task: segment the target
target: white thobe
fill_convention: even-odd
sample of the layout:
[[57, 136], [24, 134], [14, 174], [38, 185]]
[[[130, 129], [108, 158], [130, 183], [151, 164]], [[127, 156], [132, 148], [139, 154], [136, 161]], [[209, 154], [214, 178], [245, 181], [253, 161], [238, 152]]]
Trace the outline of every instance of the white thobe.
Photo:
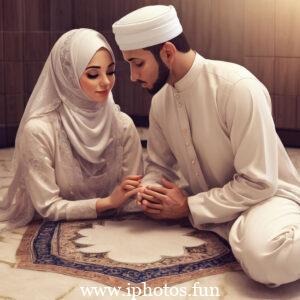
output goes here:
[[[11, 200], [10, 211], [10, 220], [18, 222], [8, 226], [21, 226], [29, 222], [35, 213], [49, 220], [59, 220], [92, 219], [97, 217], [96, 203], [100, 198], [109, 196], [112, 191], [126, 175], [143, 174], [142, 157], [142, 150], [139, 136], [131, 119], [125, 114], [119, 111], [115, 111], [117, 120], [116, 126], [113, 130], [114, 137], [111, 141], [112, 146], [108, 147], [103, 154], [103, 160], [98, 164], [90, 163], [77, 154], [70, 143], [57, 111], [53, 111], [43, 116], [29, 120], [24, 128], [21, 142], [22, 158], [17, 170], [22, 170], [21, 181], [16, 184], [17, 191]], [[130, 208], [131, 204], [127, 203], [123, 209]]]
[[[236, 220], [241, 214], [261, 202], [274, 197], [279, 197], [299, 203], [300, 199], [300, 183], [299, 176], [276, 133], [271, 111], [271, 101], [267, 89], [246, 69], [238, 65], [226, 62], [206, 60], [197, 53], [193, 64], [188, 73], [173, 86], [167, 84], [153, 97], [150, 113], [150, 123], [148, 143], [148, 164], [144, 180], [144, 184], [156, 182], [160, 179], [162, 175], [172, 180], [176, 179], [174, 165], [178, 164], [180, 170], [188, 184], [189, 190], [188, 204], [190, 211], [190, 219], [193, 226], [200, 229], [209, 227], [208, 223], [223, 223]], [[264, 283], [275, 283], [269, 279]]]

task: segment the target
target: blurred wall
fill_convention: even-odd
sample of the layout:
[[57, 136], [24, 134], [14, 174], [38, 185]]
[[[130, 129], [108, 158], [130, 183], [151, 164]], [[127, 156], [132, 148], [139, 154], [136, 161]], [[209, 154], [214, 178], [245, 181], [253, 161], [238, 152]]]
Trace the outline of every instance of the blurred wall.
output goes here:
[[161, 1], [153, 0], [0, 0], [0, 148], [13, 144], [18, 124], [27, 101], [53, 44], [62, 33], [73, 28], [86, 27], [93, 28], [100, 31], [107, 37], [113, 48], [117, 58], [117, 81], [114, 91], [114, 98], [124, 111], [131, 115], [147, 117], [150, 105], [150, 96], [144, 91], [130, 82], [128, 64], [123, 62], [121, 54], [116, 45], [111, 30], [112, 23], [127, 13], [139, 7], [151, 4], [173, 4], [176, 8], [192, 47], [208, 58], [232, 61], [246, 66], [267, 86], [272, 96], [274, 116], [277, 128], [286, 129], [300, 129], [300, 0], [165, 0]]

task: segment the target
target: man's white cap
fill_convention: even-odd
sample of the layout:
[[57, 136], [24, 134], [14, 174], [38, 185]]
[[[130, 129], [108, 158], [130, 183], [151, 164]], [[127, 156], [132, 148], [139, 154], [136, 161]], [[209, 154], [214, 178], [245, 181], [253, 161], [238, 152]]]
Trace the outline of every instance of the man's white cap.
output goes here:
[[112, 27], [115, 35], [115, 39], [118, 45], [121, 50], [131, 50], [140, 49], [162, 43], [170, 40], [177, 36], [183, 31], [175, 9], [172, 5], [168, 6], [162, 5], [154, 5], [140, 8], [126, 15], [122, 18], [114, 23]]

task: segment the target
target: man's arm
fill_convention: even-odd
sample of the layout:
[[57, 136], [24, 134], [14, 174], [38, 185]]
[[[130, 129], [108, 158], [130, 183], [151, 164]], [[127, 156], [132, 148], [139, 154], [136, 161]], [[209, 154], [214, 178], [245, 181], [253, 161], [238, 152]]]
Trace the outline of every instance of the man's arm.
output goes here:
[[156, 111], [154, 105], [152, 104], [149, 116], [149, 130], [147, 144], [147, 153], [146, 162], [145, 175], [142, 181], [142, 185], [155, 184], [160, 186], [160, 181], [163, 176], [171, 181], [178, 181], [179, 177], [176, 173], [174, 169], [177, 161], [172, 152], [164, 135], [163, 131], [158, 122], [159, 116], [159, 112]]
[[[223, 113], [230, 137], [234, 158], [234, 167], [236, 171], [232, 179], [222, 187], [216, 187], [204, 192], [188, 197], [187, 201], [190, 212], [190, 219], [195, 228], [203, 224], [208, 223], [220, 223], [229, 221], [236, 218], [241, 212], [258, 203], [273, 196], [276, 192], [278, 177], [278, 164], [277, 143], [278, 139], [268, 102], [269, 98], [268, 93], [260, 83], [252, 79], [244, 79], [234, 86], [225, 104]], [[167, 203], [163, 193], [159, 196], [148, 192], [148, 200], [152, 202], [155, 201], [152, 197], [156, 196], [156, 200], [161, 206], [156, 206], [156, 211], [152, 210], [151, 213], [156, 215], [157, 218], [167, 214], [164, 211], [168, 205], [173, 206]], [[144, 210], [155, 209], [150, 202], [145, 202]], [[181, 191], [177, 189], [173, 192], [173, 197], [180, 198], [184, 201], [180, 195]], [[174, 215], [181, 213], [178, 206], [174, 205], [172, 213]], [[184, 204], [181, 211], [185, 211]], [[169, 213], [168, 217], [172, 217]], [[151, 189], [156, 192], [159, 191]]]
[[222, 187], [216, 187], [188, 198], [188, 202], [191, 213], [191, 221], [195, 227], [205, 223], [220, 223], [229, 221], [236, 218], [239, 214], [254, 205], [273, 196], [277, 192], [278, 176], [278, 137], [275, 130], [275, 126], [272, 117], [270, 105], [271, 104], [269, 94], [263, 85], [259, 82], [253, 79], [242, 79], [231, 88], [231, 92], [225, 101], [222, 112], [223, 118], [227, 127], [234, 157], [234, 167], [236, 172], [231, 180]]

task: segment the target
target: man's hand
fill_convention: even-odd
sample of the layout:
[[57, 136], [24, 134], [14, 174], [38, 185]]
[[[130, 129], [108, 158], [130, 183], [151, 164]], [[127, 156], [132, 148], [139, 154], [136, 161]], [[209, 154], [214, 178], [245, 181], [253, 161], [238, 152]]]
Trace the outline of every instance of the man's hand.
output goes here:
[[140, 203], [143, 210], [147, 215], [155, 219], [177, 219], [187, 217], [189, 212], [189, 206], [188, 208], [187, 197], [183, 193], [178, 187], [177, 185], [163, 178], [161, 181], [162, 187], [154, 186], [148, 186], [144, 188], [141, 194], [142, 199], [141, 199]]

